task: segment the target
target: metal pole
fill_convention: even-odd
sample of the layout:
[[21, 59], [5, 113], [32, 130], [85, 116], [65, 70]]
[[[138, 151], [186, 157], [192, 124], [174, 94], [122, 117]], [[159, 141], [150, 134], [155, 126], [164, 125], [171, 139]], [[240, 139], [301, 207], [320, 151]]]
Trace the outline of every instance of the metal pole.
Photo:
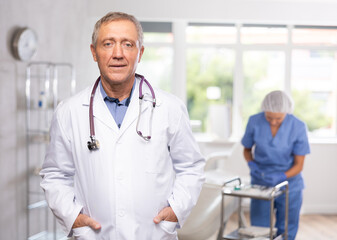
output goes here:
[[273, 216], [274, 210], [273, 212], [274, 208], [274, 198], [273, 196], [270, 202], [270, 240], [274, 239], [273, 238]]
[[285, 201], [286, 205], [285, 210], [286, 211], [285, 214], [285, 240], [288, 240], [288, 210], [289, 204], [288, 206], [289, 202], [288, 204], [289, 199], [288, 201], [289, 195], [289, 189], [288, 189], [289, 187], [287, 183], [286, 187], [286, 191], [285, 196], [286, 194]]
[[222, 187], [221, 189], [221, 210], [220, 225], [220, 229], [219, 231], [217, 240], [219, 240], [223, 239], [223, 231], [224, 231], [223, 227], [224, 211], [224, 195]]
[[[30, 109], [30, 100], [31, 102], [30, 95], [30, 88], [31, 80], [30, 82], [31, 74], [31, 67], [29, 64], [26, 69], [26, 90], [25, 88], [26, 94], [26, 146], [28, 146], [29, 138], [29, 134], [28, 134], [30, 123], [30, 111], [27, 109]], [[29, 238], [30, 234], [30, 216], [29, 212], [30, 196], [29, 198], [30, 192], [29, 180], [30, 176], [29, 171], [27, 171], [26, 174], [27, 191], [26, 202], [26, 212], [27, 220], [26, 229], [27, 239]], [[29, 164], [29, 155], [30, 155], [29, 151], [29, 147], [27, 147], [26, 150], [26, 165], [27, 169], [30, 169]]]
[[238, 205], [239, 203], [238, 210], [238, 216], [239, 224], [239, 228], [243, 227], [242, 221], [241, 216], [242, 218], [242, 207], [241, 205], [242, 201], [242, 197], [239, 197], [239, 201]]

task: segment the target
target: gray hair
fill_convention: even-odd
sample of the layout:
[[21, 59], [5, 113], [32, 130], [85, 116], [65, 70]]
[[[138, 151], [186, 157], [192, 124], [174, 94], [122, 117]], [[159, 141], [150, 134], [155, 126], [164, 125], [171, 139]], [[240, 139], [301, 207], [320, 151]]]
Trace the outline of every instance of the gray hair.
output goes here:
[[98, 33], [102, 24], [104, 23], [108, 23], [113, 21], [122, 20], [127, 20], [132, 22], [135, 26], [137, 30], [139, 44], [141, 48], [143, 44], [143, 30], [141, 25], [139, 21], [132, 15], [127, 14], [122, 12], [110, 12], [106, 14], [106, 15], [96, 22], [92, 35], [92, 44], [95, 48], [96, 47], [97, 41]]
[[265, 112], [270, 112], [287, 113], [291, 114], [292, 113], [294, 108], [294, 104], [292, 99], [288, 94], [283, 91], [273, 91], [266, 95], [261, 105], [261, 110]]

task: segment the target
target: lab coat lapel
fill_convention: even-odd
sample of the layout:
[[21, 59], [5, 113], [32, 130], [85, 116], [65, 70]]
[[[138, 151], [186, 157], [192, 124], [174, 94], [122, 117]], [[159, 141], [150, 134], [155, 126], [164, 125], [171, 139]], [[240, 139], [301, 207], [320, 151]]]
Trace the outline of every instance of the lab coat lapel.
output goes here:
[[[97, 120], [101, 122], [111, 129], [115, 132], [117, 133], [118, 131], [118, 127], [113, 118], [109, 110], [104, 101], [100, 90], [100, 86], [98, 84], [94, 98], [93, 109], [94, 121], [94, 125], [95, 125]], [[88, 99], [86, 103], [82, 104], [87, 106], [89, 107], [91, 91], [92, 91], [92, 87], [91, 87], [88, 95]]]
[[[139, 112], [139, 86], [140, 80], [136, 77], [136, 84], [132, 94], [130, 104], [123, 120], [121, 128], [119, 129], [109, 110], [104, 101], [101, 94], [99, 85], [97, 88], [94, 99], [93, 109], [94, 123], [96, 119], [98, 120], [113, 130], [118, 137], [122, 136], [125, 131], [131, 126], [133, 122], [137, 120]], [[89, 107], [91, 91], [92, 91], [92, 86], [89, 91], [87, 98], [83, 104], [85, 106]], [[149, 101], [143, 101], [142, 108], [142, 113], [151, 105]], [[143, 93], [149, 94], [150, 92], [146, 84], [144, 82], [143, 87]], [[134, 131], [136, 132], [136, 128]]]
[[94, 101], [96, 102], [96, 107], [94, 103], [94, 107], [93, 112], [95, 117], [107, 126], [114, 130], [116, 132], [118, 132], [118, 127], [106, 104], [103, 99], [100, 89], [98, 86]]
[[[122, 123], [120, 130], [120, 136], [122, 136], [125, 131], [132, 125], [134, 121], [137, 121], [139, 113], [139, 89], [140, 79], [136, 78], [136, 82], [135, 87], [133, 91], [130, 103]], [[149, 102], [143, 101], [142, 108], [142, 113], [150, 106]], [[148, 91], [147, 85], [144, 82], [143, 87], [143, 93], [147, 93]], [[136, 129], [134, 129], [135, 134], [136, 133]]]

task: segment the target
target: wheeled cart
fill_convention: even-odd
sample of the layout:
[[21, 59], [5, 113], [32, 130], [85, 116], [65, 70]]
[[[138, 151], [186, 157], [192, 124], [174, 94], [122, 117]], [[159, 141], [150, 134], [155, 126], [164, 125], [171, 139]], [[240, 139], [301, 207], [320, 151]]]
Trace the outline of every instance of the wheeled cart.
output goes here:
[[[240, 177], [236, 177], [226, 181], [222, 190], [221, 218], [221, 223], [219, 232], [217, 240], [227, 239], [230, 240], [235, 240], [262, 239], [283, 239], [287, 240], [288, 238], [288, 182], [284, 181], [273, 187], [268, 187], [257, 185], [242, 185]], [[241, 207], [241, 198], [251, 198], [270, 201], [270, 221], [269, 234], [262, 236], [251, 236], [244, 234], [240, 231], [246, 227], [244, 216]], [[233, 196], [239, 198], [239, 206], [238, 210], [239, 220], [239, 228], [227, 235], [223, 236], [224, 232], [224, 226], [223, 221], [224, 213], [225, 209], [223, 208], [225, 201], [225, 196]], [[283, 194], [285, 194], [285, 229], [284, 233], [280, 234], [278, 237], [273, 230], [274, 228], [274, 199], [275, 199]], [[237, 184], [233, 183], [237, 182]]]

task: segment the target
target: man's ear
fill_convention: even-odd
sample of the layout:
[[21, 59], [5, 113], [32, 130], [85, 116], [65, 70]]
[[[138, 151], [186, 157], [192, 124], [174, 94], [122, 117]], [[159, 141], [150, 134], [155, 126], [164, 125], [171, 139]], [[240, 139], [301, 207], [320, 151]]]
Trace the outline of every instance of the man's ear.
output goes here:
[[91, 44], [90, 47], [93, 57], [94, 61], [97, 62], [96, 52], [95, 48], [93, 44]]
[[143, 45], [140, 50], [138, 62], [138, 64], [141, 60], [142, 56], [144, 52], [144, 48], [145, 49]]

